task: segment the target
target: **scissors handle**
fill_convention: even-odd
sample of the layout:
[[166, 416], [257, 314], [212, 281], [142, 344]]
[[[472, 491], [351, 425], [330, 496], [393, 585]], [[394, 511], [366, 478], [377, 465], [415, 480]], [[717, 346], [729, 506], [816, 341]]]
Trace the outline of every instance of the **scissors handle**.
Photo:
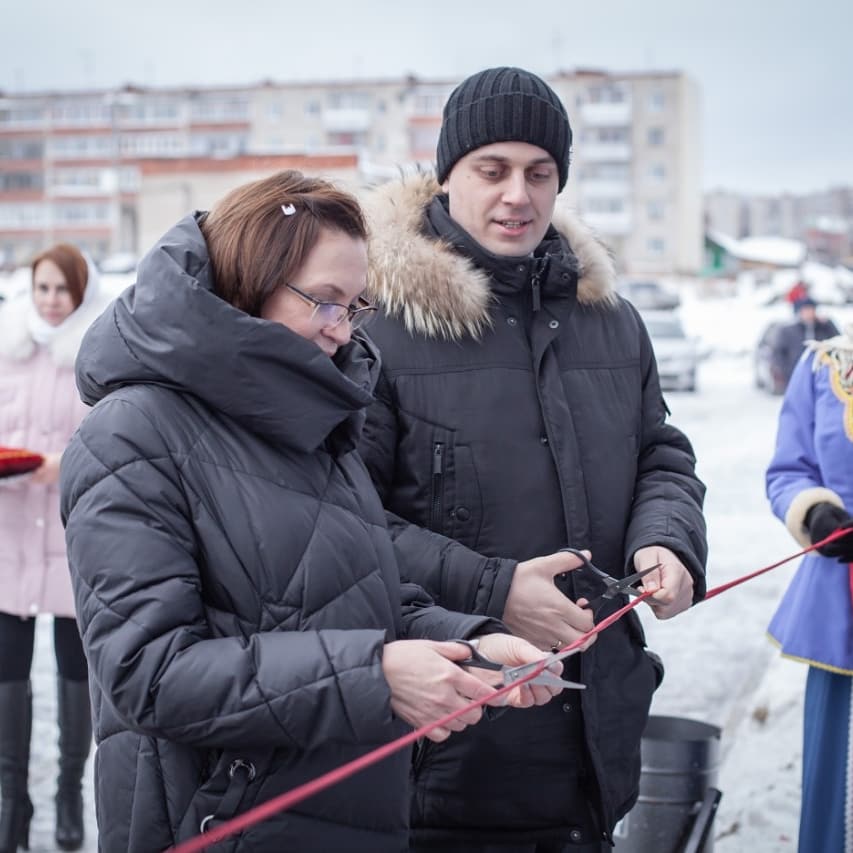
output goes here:
[[462, 667], [468, 667], [479, 668], [494, 671], [501, 671], [505, 669], [504, 665], [498, 662], [490, 660], [480, 653], [475, 643], [469, 640], [455, 640], [453, 641], [464, 645], [470, 650], [470, 655], [467, 659], [455, 662]]

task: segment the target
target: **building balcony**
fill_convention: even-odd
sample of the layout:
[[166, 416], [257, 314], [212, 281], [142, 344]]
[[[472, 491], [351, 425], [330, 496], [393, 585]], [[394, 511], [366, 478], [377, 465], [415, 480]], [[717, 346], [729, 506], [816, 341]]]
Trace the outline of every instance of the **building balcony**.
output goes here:
[[615, 102], [586, 103], [581, 106], [581, 120], [586, 126], [597, 127], [615, 127], [631, 125], [632, 119], [632, 105], [630, 101]]
[[631, 185], [629, 181], [617, 179], [587, 178], [589, 179], [579, 179], [577, 185], [578, 194], [584, 199], [594, 198], [616, 198], [625, 199], [631, 194]]
[[327, 132], [336, 133], [356, 133], [368, 131], [372, 123], [370, 110], [357, 108], [325, 108], [322, 117], [323, 127]]
[[632, 225], [632, 218], [630, 212], [595, 212], [582, 210], [582, 217], [585, 223], [602, 235], [623, 236], [631, 232]]
[[630, 161], [632, 156], [632, 148], [630, 143], [581, 143], [579, 146], [579, 154], [585, 162], [623, 162]]

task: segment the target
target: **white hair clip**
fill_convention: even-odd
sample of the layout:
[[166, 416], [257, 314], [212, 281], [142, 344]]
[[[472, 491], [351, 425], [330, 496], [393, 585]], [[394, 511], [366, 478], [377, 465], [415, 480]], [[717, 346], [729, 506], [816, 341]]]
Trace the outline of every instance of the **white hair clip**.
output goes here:
[[292, 204], [287, 204], [281, 206], [282, 211], [285, 216], [290, 216], [296, 214], [296, 207]]

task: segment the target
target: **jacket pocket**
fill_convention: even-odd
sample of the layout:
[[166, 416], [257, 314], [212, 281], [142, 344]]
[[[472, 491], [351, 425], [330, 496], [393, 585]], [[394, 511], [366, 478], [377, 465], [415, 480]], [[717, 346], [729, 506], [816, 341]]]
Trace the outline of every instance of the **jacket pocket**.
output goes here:
[[448, 430], [434, 430], [431, 445], [429, 524], [430, 529], [464, 544], [475, 550], [480, 536], [483, 515], [482, 498], [471, 447], [457, 442], [455, 434]]

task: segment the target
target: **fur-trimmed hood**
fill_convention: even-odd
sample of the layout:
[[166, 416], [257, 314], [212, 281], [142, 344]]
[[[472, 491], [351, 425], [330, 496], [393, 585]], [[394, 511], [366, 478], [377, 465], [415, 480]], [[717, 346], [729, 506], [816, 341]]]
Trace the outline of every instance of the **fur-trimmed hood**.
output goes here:
[[[82, 304], [62, 323], [62, 328], [46, 346], [55, 364], [60, 367], [69, 367], [73, 366], [85, 332], [111, 300], [103, 295], [100, 288], [99, 274], [91, 261], [87, 257], [88, 271], [87, 283]], [[0, 357], [15, 361], [27, 360], [33, 353], [37, 345], [30, 332], [28, 320], [32, 307], [32, 288], [28, 288], [0, 304]]]
[[[489, 323], [489, 308], [492, 298], [489, 275], [464, 256], [424, 232], [422, 228], [426, 207], [441, 190], [433, 174], [420, 174], [381, 186], [363, 200], [371, 234], [368, 291], [389, 313], [401, 315], [407, 329], [433, 337], [457, 339], [467, 335], [478, 337]], [[609, 251], [590, 229], [576, 215], [564, 210], [556, 210], [552, 224], [566, 240], [577, 258], [579, 271], [578, 300], [583, 304], [612, 303], [615, 299], [615, 268]]]

